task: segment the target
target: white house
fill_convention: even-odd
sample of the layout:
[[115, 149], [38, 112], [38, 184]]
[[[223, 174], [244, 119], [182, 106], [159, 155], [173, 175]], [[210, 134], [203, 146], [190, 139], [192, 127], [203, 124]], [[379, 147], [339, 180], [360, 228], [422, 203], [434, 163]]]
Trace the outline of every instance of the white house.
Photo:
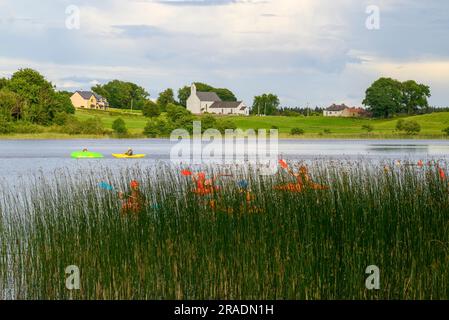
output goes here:
[[340, 105], [333, 104], [328, 108], [323, 111], [323, 115], [326, 117], [347, 117], [345, 118], [354, 117], [368, 117], [370, 114], [365, 109], [357, 107], [349, 107], [344, 104]]
[[197, 91], [195, 83], [191, 85], [191, 94], [187, 100], [187, 109], [194, 114], [201, 114], [206, 113], [228, 115], [249, 115], [249, 109], [244, 102], [240, 101], [232, 102], [226, 101], [222, 101], [215, 92], [203, 92]]
[[323, 111], [323, 115], [326, 117], [342, 117], [343, 115], [344, 110], [348, 108], [345, 104], [341, 105], [338, 105], [334, 104], [332, 105]]

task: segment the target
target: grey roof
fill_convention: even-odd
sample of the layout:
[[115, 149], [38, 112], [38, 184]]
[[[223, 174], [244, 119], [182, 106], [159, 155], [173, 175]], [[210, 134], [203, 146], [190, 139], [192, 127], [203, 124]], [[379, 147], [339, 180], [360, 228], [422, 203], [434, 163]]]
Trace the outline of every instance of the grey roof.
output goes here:
[[197, 95], [201, 102], [202, 101], [221, 101], [221, 100], [218, 95], [214, 92], [197, 92]]
[[83, 99], [87, 100], [91, 98], [93, 96], [95, 96], [97, 100], [105, 99], [102, 96], [95, 93], [91, 91], [75, 91], [80, 94]]
[[208, 108], [235, 108], [239, 107], [242, 103], [241, 101], [232, 102], [226, 101], [217, 101], [219, 102], [215, 102]]
[[103, 96], [99, 95], [100, 94], [93, 93], [97, 100], [101, 100], [105, 99]]
[[91, 98], [93, 94], [93, 92], [89, 91], [76, 91], [83, 99], [87, 100]]
[[325, 110], [328, 111], [342, 111], [346, 109], [347, 108], [348, 108], [345, 104], [341, 105], [336, 105], [334, 104], [332, 105]]

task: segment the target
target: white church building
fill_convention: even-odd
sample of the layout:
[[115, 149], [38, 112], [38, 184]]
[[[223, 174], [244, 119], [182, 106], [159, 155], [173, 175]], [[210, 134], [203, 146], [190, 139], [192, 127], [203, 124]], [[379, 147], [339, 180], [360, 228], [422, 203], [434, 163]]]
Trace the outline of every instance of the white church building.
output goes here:
[[244, 102], [240, 101], [233, 102], [227, 101], [222, 101], [219, 97], [215, 92], [203, 92], [197, 91], [195, 83], [191, 85], [191, 94], [187, 101], [187, 109], [194, 114], [202, 114], [207, 113], [225, 115], [240, 115], [249, 116], [249, 109]]

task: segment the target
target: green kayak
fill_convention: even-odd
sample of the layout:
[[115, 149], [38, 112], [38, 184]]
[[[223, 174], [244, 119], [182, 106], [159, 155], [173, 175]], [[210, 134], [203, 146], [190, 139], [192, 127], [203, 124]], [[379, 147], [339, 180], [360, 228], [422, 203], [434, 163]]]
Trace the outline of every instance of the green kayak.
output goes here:
[[95, 152], [83, 151], [78, 151], [71, 153], [71, 157], [76, 159], [91, 158], [102, 158], [104, 157], [103, 154]]

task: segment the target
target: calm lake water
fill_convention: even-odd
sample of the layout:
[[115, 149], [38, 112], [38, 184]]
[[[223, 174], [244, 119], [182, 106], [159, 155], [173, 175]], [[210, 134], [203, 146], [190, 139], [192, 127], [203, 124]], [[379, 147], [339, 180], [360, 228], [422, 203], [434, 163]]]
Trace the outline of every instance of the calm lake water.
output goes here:
[[[167, 140], [145, 140], [8, 140], [0, 141], [0, 179], [10, 183], [19, 178], [24, 178], [41, 173], [54, 173], [60, 170], [90, 170], [101, 167], [111, 169], [112, 171], [134, 166], [143, 167], [152, 166], [157, 162], [170, 162], [170, 150], [176, 144]], [[419, 140], [280, 140], [279, 145], [279, 153], [284, 159], [314, 161], [353, 160], [368, 161], [421, 160], [449, 160], [449, 141]], [[85, 147], [92, 151], [100, 152], [105, 155], [105, 159], [74, 160], [70, 158], [70, 152], [80, 150]], [[132, 147], [135, 153], [146, 153], [148, 158], [137, 160], [114, 159], [111, 153], [124, 153], [128, 147]]]

